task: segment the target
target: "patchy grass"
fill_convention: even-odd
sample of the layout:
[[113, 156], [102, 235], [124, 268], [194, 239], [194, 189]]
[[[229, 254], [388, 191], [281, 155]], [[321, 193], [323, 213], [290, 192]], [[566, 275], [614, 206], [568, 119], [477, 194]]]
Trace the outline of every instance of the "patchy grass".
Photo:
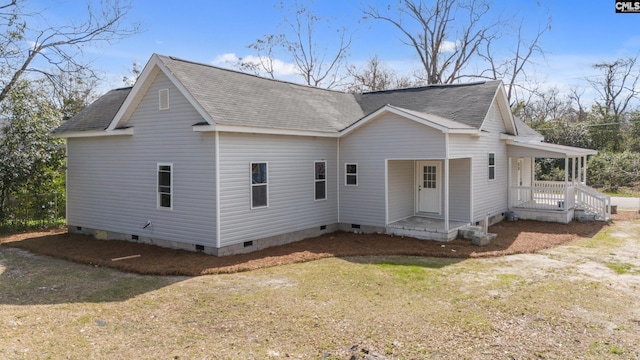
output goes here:
[[636, 359], [640, 353], [640, 276], [619, 276], [607, 268], [608, 263], [633, 265], [632, 269], [640, 267], [640, 222], [616, 222], [592, 239], [582, 239], [538, 253], [499, 257], [463, 259], [389, 255], [379, 256], [349, 256], [257, 269], [252, 271], [197, 277], [136, 275], [94, 265], [84, 265], [32, 254], [19, 249], [0, 247], [0, 359], [90, 358], [95, 359], [129, 358], [144, 359], [285, 359], [361, 359], [370, 354], [382, 359], [465, 358]]

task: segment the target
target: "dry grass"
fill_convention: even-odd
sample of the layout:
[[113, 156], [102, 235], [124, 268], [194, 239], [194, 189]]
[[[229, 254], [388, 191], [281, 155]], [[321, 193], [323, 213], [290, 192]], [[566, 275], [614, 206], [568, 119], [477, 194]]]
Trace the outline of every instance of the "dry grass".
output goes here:
[[[124, 241], [104, 241], [88, 236], [69, 234], [61, 230], [46, 232], [22, 234], [0, 238], [3, 246], [21, 248], [38, 254], [51, 256], [80, 263], [110, 267], [139, 274], [195, 276], [200, 275], [239, 272], [280, 265], [303, 262], [331, 257], [402, 255], [454, 258], [466, 258], [489, 257], [534, 252], [566, 243], [576, 238], [593, 236], [605, 225], [599, 222], [591, 223], [551, 224], [535, 221], [500, 222], [489, 230], [499, 235], [490, 245], [482, 247], [474, 246], [469, 241], [461, 239], [443, 243], [376, 234], [367, 235], [339, 232], [247, 254], [223, 257], [216, 257], [188, 251], [168, 249], [155, 246]], [[118, 261], [111, 261], [115, 258], [134, 256], [141, 256]]]
[[[321, 359], [363, 359], [367, 352], [379, 359], [638, 359], [640, 348], [640, 221], [615, 221], [594, 236], [585, 228], [586, 239], [572, 230], [564, 233], [575, 241], [531, 254], [476, 258], [439, 258], [385, 255], [344, 257], [258, 269], [250, 272], [192, 277], [135, 275], [99, 266], [87, 266], [0, 245], [0, 359], [9, 359]], [[548, 227], [535, 234], [532, 227], [522, 236], [540, 239], [560, 235], [561, 231], [549, 231]], [[609, 264], [625, 264], [624, 275], [610, 269]], [[517, 235], [510, 245], [520, 242]]]

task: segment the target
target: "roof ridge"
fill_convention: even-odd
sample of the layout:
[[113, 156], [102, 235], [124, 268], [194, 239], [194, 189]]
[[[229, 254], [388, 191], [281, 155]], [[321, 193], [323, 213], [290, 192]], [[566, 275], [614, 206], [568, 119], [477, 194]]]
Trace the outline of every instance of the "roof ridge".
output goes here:
[[207, 67], [223, 71], [237, 74], [255, 78], [261, 80], [269, 81], [279, 83], [305, 88], [316, 90], [320, 90], [349, 95], [353, 95], [345, 91], [330, 89], [309, 85], [297, 83], [290, 81], [283, 80], [277, 79], [273, 79], [258, 75], [244, 72], [238, 70], [226, 68], [210, 64], [194, 61], [188, 60], [173, 56], [162, 55], [156, 53], [156, 55], [162, 58], [167, 58], [176, 61], [178, 61], [195, 65]]
[[480, 81], [476, 81], [467, 83], [445, 84], [429, 84], [421, 86], [412, 87], [408, 87], [393, 89], [380, 90], [374, 91], [363, 92], [360, 94], [370, 94], [394, 92], [422, 90], [430, 88], [445, 88], [462, 87], [480, 85], [496, 82], [500, 82], [500, 80], [482, 80]]

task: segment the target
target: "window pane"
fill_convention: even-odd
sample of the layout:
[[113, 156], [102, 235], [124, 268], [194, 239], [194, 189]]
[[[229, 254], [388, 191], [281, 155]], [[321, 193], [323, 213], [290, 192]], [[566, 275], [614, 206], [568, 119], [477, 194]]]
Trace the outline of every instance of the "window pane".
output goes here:
[[489, 165], [491, 166], [495, 165], [495, 154], [491, 153], [489, 155]]
[[346, 178], [346, 184], [349, 185], [357, 185], [357, 175], [347, 175]]
[[171, 207], [171, 195], [169, 194], [165, 194], [161, 193], [160, 196], [160, 206], [163, 207]]
[[349, 174], [356, 174], [357, 172], [357, 165], [355, 164], [347, 164], [346, 167], [346, 173]]
[[491, 180], [495, 179], [495, 168], [493, 167], [489, 167], [489, 179]]
[[158, 184], [161, 186], [170, 186], [171, 184], [171, 173], [169, 172], [160, 171], [158, 175]]
[[315, 198], [316, 200], [325, 199], [326, 197], [326, 182], [324, 181], [317, 181], [315, 184]]
[[267, 185], [256, 185], [252, 186], [252, 207], [258, 207], [267, 206]]
[[252, 167], [251, 172], [252, 170], [252, 183], [255, 184], [260, 184], [267, 183], [267, 174], [266, 163], [253, 163], [251, 167]]
[[326, 179], [325, 169], [326, 167], [326, 163], [324, 162], [316, 162], [315, 165], [315, 179], [318, 180], [322, 180]]
[[171, 169], [171, 166], [169, 165], [160, 165], [159, 167], [159, 171], [169, 171], [170, 173]]

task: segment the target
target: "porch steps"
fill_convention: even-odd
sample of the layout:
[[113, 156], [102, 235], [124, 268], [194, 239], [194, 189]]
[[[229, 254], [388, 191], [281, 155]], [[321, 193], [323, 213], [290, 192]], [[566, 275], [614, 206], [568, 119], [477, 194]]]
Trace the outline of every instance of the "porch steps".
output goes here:
[[469, 225], [459, 229], [458, 234], [465, 239], [471, 240], [472, 244], [479, 246], [484, 246], [488, 245], [491, 241], [497, 237], [497, 234], [491, 233], [485, 233], [482, 227]]
[[578, 221], [584, 223], [584, 222], [605, 221], [595, 213], [585, 209], [577, 208], [574, 211], [574, 219]]

